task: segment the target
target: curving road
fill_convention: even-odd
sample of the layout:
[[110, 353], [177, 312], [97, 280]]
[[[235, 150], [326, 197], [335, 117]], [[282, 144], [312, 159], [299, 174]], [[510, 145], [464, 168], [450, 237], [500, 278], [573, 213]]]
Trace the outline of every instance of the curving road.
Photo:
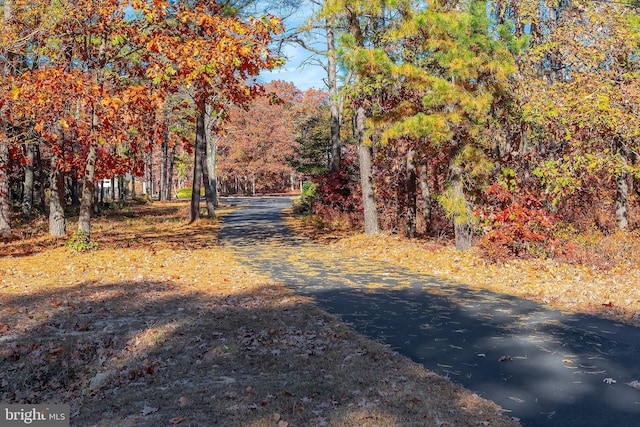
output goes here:
[[509, 410], [525, 427], [542, 426], [640, 426], [640, 391], [629, 384], [640, 380], [639, 330], [634, 327], [586, 315], [563, 313], [545, 308], [534, 302], [491, 292], [474, 290], [460, 284], [432, 276], [414, 274], [396, 266], [374, 261], [366, 265], [351, 258], [349, 253], [332, 252], [326, 247], [292, 235], [279, 217], [281, 210], [290, 206], [289, 198], [228, 198], [227, 203], [246, 206], [226, 216], [220, 235], [221, 242], [234, 250], [249, 267], [282, 282], [299, 293], [313, 297], [321, 308], [341, 317], [360, 333], [388, 344], [399, 352], [439, 374], [446, 376]]

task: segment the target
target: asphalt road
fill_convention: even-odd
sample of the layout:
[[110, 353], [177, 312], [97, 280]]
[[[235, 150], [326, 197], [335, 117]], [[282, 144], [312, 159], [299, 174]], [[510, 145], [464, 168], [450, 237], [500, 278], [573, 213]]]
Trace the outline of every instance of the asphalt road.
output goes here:
[[[221, 232], [221, 242], [233, 248], [246, 264], [302, 294], [312, 296], [321, 308], [339, 316], [360, 333], [385, 343], [428, 369], [448, 377], [509, 410], [525, 427], [542, 426], [640, 426], [640, 390], [628, 385], [640, 380], [639, 330], [634, 327], [583, 314], [568, 314], [546, 308], [534, 302], [492, 292], [473, 290], [461, 284], [432, 276], [415, 274], [393, 265], [372, 261], [366, 266], [347, 253], [330, 253], [326, 247], [292, 235], [280, 219], [281, 210], [291, 205], [288, 198], [228, 198], [226, 203], [247, 206], [226, 216]], [[300, 255], [303, 247], [313, 255], [303, 259]]]

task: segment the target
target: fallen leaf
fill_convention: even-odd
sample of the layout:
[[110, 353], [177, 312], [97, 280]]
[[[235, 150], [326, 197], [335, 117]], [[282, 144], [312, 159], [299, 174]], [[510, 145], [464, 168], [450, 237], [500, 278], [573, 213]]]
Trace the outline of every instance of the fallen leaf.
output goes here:
[[627, 384], [631, 387], [637, 390], [640, 390], [640, 381], [634, 380]]
[[278, 423], [278, 427], [288, 427], [289, 423], [288, 422], [284, 420], [280, 420]]
[[145, 406], [142, 412], [143, 416], [146, 416], [156, 412], [160, 409], [156, 407]]
[[182, 417], [175, 417], [171, 419], [170, 422], [174, 425], [180, 424], [186, 418]]

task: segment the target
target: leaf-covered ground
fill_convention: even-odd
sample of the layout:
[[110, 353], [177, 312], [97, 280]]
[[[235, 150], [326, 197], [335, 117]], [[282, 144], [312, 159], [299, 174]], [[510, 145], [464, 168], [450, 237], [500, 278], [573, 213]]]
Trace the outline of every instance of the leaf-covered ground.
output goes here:
[[[383, 260], [416, 272], [456, 281], [473, 287], [530, 299], [560, 310], [592, 314], [634, 325], [640, 325], [640, 275], [640, 238], [636, 232], [611, 237], [617, 240], [607, 242], [594, 249], [593, 257], [598, 257], [594, 266], [587, 263], [569, 263], [546, 259], [510, 260], [503, 263], [494, 263], [484, 260], [476, 248], [464, 252], [456, 251], [452, 245], [441, 242], [408, 239], [398, 236], [383, 234], [375, 236], [337, 234], [328, 236], [320, 233], [307, 223], [289, 213], [284, 216], [289, 225], [298, 232], [326, 243], [330, 252], [347, 252], [361, 260]], [[606, 269], [597, 267], [604, 264], [601, 259], [604, 255], [608, 260]]]
[[[78, 253], [64, 247], [64, 240], [46, 237], [42, 219], [19, 227], [15, 236], [0, 243], [0, 401], [14, 403], [70, 403], [72, 410], [72, 426], [150, 426], [173, 425], [204, 426], [366, 426], [481, 425], [500, 426], [517, 425], [495, 405], [426, 370], [377, 343], [357, 335], [332, 316], [318, 309], [310, 300], [298, 296], [239, 263], [230, 250], [217, 245], [218, 220], [204, 221], [187, 226], [185, 204], [171, 203], [130, 207], [95, 219], [93, 237], [100, 243], [97, 251]], [[402, 241], [377, 255], [395, 258], [404, 263]], [[367, 255], [365, 239], [353, 238], [335, 244], [349, 245]]]

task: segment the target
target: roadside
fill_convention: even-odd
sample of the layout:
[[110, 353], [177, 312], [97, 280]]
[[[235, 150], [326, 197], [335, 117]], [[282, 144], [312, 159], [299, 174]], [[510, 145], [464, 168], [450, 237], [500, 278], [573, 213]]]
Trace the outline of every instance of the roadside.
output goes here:
[[346, 252], [364, 259], [389, 262], [414, 272], [452, 280], [476, 289], [483, 289], [529, 299], [551, 308], [570, 312], [590, 314], [640, 327], [640, 274], [639, 265], [621, 264], [605, 270], [587, 266], [542, 259], [512, 260], [502, 263], [491, 263], [483, 259], [476, 248], [464, 252], [456, 251], [454, 246], [435, 241], [411, 239], [385, 234], [367, 236], [362, 234], [334, 236], [330, 239], [323, 238], [317, 231], [287, 210], [283, 216], [289, 227], [297, 233], [327, 244], [327, 252]]
[[421, 426], [425, 425], [510, 426], [518, 425], [494, 404], [404, 358], [383, 345], [356, 334], [336, 318], [320, 310], [309, 298], [299, 296], [239, 263], [231, 249], [217, 246], [219, 221], [205, 221], [190, 226], [184, 222], [184, 203], [155, 204], [96, 218], [94, 237], [100, 245], [96, 252], [78, 253], [62, 247], [63, 242], [37, 233], [23, 233], [25, 238], [0, 245], [0, 372], [0, 401], [12, 403], [70, 403], [73, 415], [72, 425], [129, 426], [187, 425], [192, 426]]

